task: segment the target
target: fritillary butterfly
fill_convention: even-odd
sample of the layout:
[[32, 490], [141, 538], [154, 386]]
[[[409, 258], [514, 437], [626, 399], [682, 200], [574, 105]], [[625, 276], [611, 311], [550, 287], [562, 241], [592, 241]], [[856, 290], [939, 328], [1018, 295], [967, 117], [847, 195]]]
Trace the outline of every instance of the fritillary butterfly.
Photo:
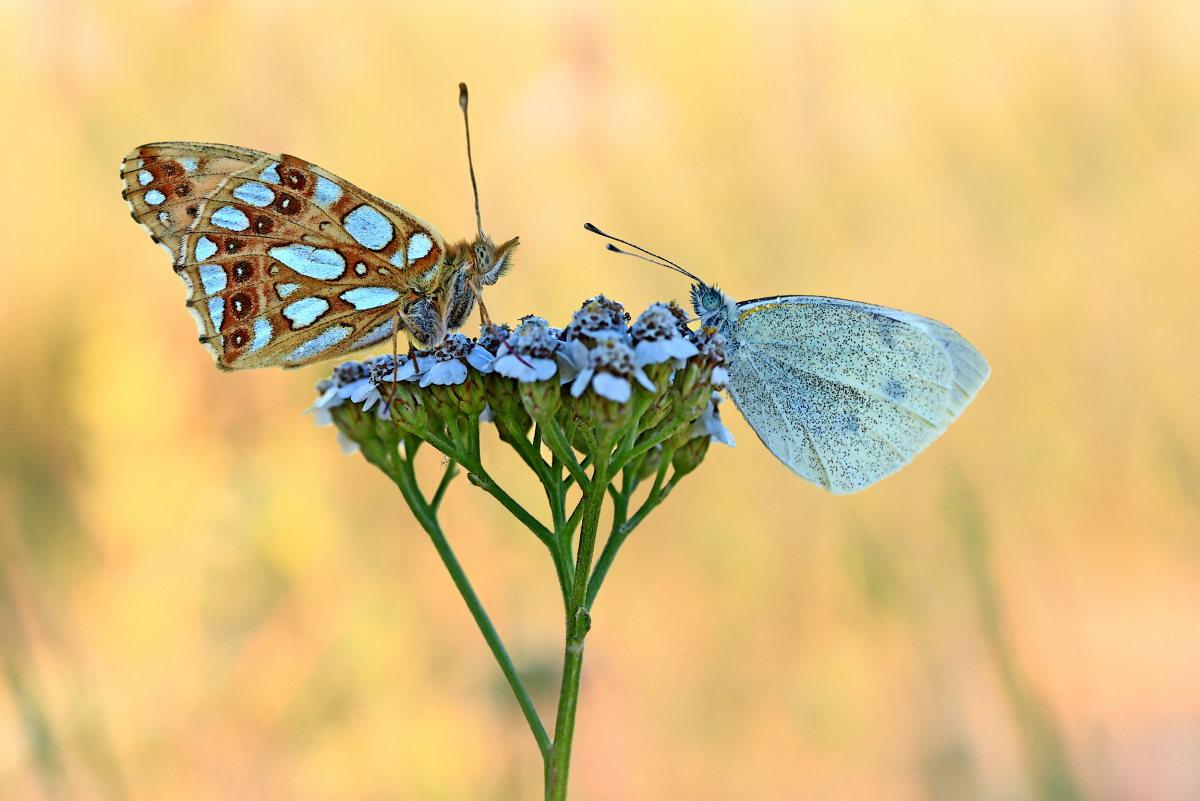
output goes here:
[[[465, 324], [484, 285], [493, 284], [511, 269], [517, 237], [497, 246], [479, 229], [476, 240], [447, 245], [435, 228], [404, 209], [371, 194], [313, 164], [290, 155], [272, 155], [236, 146], [166, 141], [136, 148], [124, 158], [121, 174], [132, 215], [171, 254], [176, 271], [188, 289], [187, 307], [196, 320], [201, 342], [224, 371], [274, 366], [293, 368], [355, 352], [404, 332], [415, 346], [428, 349]], [[466, 86], [460, 84], [460, 103], [466, 115]]]

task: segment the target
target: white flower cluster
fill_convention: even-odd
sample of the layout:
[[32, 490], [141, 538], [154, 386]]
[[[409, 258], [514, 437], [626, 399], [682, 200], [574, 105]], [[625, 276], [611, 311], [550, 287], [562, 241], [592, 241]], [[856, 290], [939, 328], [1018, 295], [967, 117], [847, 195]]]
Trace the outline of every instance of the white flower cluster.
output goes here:
[[[386, 419], [386, 400], [394, 382], [417, 381], [422, 388], [432, 385], [457, 385], [465, 382], [472, 368], [480, 374], [492, 373], [526, 383], [550, 380], [556, 376], [560, 384], [570, 384], [570, 394], [577, 399], [590, 388], [596, 395], [621, 404], [631, 400], [634, 381], [652, 393], [658, 389], [645, 371], [649, 366], [669, 363], [673, 369], [681, 369], [692, 356], [703, 355], [712, 362], [712, 385], [723, 389], [728, 383], [723, 336], [708, 328], [695, 333], [687, 326], [687, 314], [675, 303], [654, 303], [631, 325], [622, 305], [601, 295], [586, 301], [565, 329], [556, 329], [540, 317], [526, 316], [514, 331], [504, 324], [497, 329], [485, 325], [477, 342], [457, 333], [449, 336], [435, 349], [400, 355], [395, 361], [391, 355], [338, 365], [332, 377], [317, 384], [318, 399], [309, 410], [317, 425], [332, 425], [330, 410], [346, 401], [361, 405], [365, 412], [376, 406], [379, 417]], [[720, 421], [717, 405], [721, 397], [715, 392], [708, 408], [695, 424], [693, 436], [709, 436], [732, 447], [733, 437]], [[489, 408], [480, 416], [485, 422], [493, 419]]]

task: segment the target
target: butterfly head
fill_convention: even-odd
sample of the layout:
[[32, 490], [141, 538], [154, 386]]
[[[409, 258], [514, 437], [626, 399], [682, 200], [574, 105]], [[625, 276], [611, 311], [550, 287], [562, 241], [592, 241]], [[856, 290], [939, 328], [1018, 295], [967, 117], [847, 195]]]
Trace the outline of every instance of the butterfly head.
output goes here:
[[469, 245], [464, 241], [457, 250], [456, 259], [458, 269], [463, 269], [469, 275], [478, 279], [481, 285], [492, 285], [511, 270], [513, 255], [519, 243], [519, 238], [514, 238], [497, 246], [485, 235], [480, 235]]
[[692, 286], [691, 295], [694, 312], [700, 319], [702, 324], [710, 324], [718, 316], [727, 319], [732, 319], [736, 311], [736, 301], [714, 285], [709, 285], [702, 282], [698, 282]]

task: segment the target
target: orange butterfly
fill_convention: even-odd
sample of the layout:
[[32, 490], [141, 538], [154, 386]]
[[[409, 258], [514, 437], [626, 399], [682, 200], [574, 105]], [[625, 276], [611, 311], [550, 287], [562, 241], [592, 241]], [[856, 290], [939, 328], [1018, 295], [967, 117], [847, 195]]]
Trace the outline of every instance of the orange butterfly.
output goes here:
[[[480, 226], [476, 240], [447, 245], [435, 228], [404, 209], [375, 196], [305, 160], [226, 145], [172, 142], [140, 146], [125, 157], [121, 174], [132, 215], [172, 255], [176, 271], [188, 288], [187, 306], [197, 323], [201, 343], [212, 353], [220, 370], [232, 370], [276, 366], [294, 368], [367, 348], [403, 331], [418, 348], [429, 349], [465, 324], [476, 303], [484, 286], [493, 284], [511, 269], [517, 237], [496, 247]], [[467, 87], [460, 83], [460, 102], [466, 122]]]

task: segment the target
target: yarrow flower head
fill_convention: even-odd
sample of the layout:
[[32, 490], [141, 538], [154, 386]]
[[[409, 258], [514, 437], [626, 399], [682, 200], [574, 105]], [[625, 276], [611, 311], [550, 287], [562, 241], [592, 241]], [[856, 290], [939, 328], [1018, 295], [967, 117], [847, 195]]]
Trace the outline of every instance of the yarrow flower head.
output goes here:
[[426, 387], [431, 384], [444, 385], [460, 385], [466, 380], [469, 366], [484, 374], [492, 371], [495, 357], [484, 347], [461, 334], [451, 334], [445, 338], [441, 344], [428, 353], [432, 363], [420, 376], [420, 387]]
[[635, 361], [639, 367], [670, 361], [675, 368], [681, 368], [687, 359], [698, 354], [699, 350], [689, 337], [693, 333], [681, 321], [679, 315], [683, 311], [673, 301], [672, 304], [654, 303], [635, 322], [630, 331], [635, 351]]
[[626, 343], [618, 338], [603, 341], [588, 352], [586, 365], [572, 381], [571, 396], [578, 397], [590, 386], [598, 395], [620, 403], [628, 401], [632, 394], [631, 380], [636, 380], [649, 391], [653, 392], [656, 388], [636, 362], [634, 350]]
[[523, 318], [515, 333], [499, 346], [499, 356], [495, 359], [494, 369], [501, 375], [524, 382], [540, 381], [551, 378], [559, 367], [555, 357], [560, 344], [556, 330], [551, 328], [546, 320], [534, 315]]
[[[578, 458], [566, 449], [586, 451], [619, 435], [652, 442], [651, 453], [666, 447], [682, 448], [687, 441], [697, 437], [732, 444], [732, 437], [719, 419], [712, 391], [727, 384], [724, 339], [713, 329], [690, 330], [685, 312], [675, 303], [653, 303], [631, 327], [624, 306], [601, 295], [586, 301], [563, 330], [554, 328], [543, 318], [527, 315], [513, 331], [507, 325], [482, 327], [477, 341], [454, 333], [433, 349], [344, 363], [316, 387], [319, 396], [309, 411], [318, 424], [337, 423], [345, 447], [385, 431], [367, 419], [397, 426], [397, 438], [405, 431], [436, 442], [456, 427], [455, 417], [498, 424], [502, 439], [511, 440], [536, 424], [544, 429], [545, 441], [566, 464]], [[699, 460], [704, 453], [689, 445]]]

